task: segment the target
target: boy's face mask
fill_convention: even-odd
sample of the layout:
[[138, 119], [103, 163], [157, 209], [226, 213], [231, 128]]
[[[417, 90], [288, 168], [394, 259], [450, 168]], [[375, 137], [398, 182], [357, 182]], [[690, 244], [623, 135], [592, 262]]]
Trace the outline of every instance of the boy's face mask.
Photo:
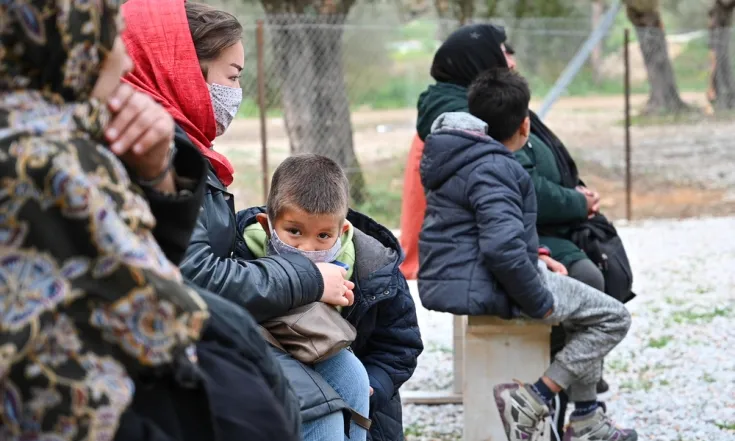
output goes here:
[[267, 255], [295, 254], [299, 254], [305, 257], [314, 263], [330, 263], [336, 260], [338, 254], [341, 248], [341, 237], [338, 237], [335, 243], [330, 249], [315, 251], [304, 251], [283, 242], [278, 236], [269, 219], [268, 221], [270, 232], [270, 239], [268, 243], [267, 251]]

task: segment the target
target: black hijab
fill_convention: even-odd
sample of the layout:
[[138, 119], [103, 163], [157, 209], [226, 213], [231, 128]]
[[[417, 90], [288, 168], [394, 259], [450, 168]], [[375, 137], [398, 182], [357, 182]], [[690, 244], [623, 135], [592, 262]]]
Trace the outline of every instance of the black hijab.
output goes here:
[[501, 27], [488, 24], [475, 24], [460, 28], [451, 34], [444, 42], [436, 52], [430, 72], [435, 81], [449, 83], [464, 87], [468, 87], [479, 74], [491, 68], [508, 67], [501, 45], [506, 41], [506, 31]]

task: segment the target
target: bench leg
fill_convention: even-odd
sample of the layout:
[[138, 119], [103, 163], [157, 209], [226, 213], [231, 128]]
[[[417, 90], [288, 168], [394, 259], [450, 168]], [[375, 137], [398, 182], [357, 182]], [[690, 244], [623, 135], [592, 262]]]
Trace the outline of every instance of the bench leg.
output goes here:
[[453, 393], [460, 396], [463, 392], [464, 350], [465, 317], [463, 316], [453, 316]]
[[[514, 378], [524, 382], [535, 381], [549, 365], [549, 350], [550, 328], [546, 326], [532, 325], [526, 326], [480, 323], [473, 324], [474, 317], [470, 317], [465, 336], [464, 385], [464, 441], [506, 441], [506, 436], [494, 401], [493, 388], [496, 384], [511, 382]], [[550, 430], [545, 430], [544, 441], [550, 440]]]

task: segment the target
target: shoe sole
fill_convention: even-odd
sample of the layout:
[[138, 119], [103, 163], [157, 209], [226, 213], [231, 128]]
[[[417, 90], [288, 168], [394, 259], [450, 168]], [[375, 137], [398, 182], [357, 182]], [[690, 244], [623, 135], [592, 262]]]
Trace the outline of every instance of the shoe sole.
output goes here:
[[504, 414], [505, 412], [505, 401], [502, 397], [502, 393], [510, 390], [510, 391], [518, 389], [520, 386], [512, 384], [505, 384], [503, 385], [498, 385], [493, 388], [493, 390], [496, 406], [500, 417], [504, 427], [504, 431], [506, 434], [506, 440], [510, 441], [510, 423], [506, 419]]

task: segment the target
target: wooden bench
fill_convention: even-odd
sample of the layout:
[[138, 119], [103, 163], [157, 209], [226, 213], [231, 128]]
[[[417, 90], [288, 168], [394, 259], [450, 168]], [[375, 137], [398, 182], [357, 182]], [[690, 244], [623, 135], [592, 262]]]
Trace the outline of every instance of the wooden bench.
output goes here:
[[[550, 361], [550, 326], [519, 320], [506, 321], [487, 316], [477, 316], [465, 317], [455, 316], [453, 326], [454, 381], [451, 393], [435, 393], [419, 391], [402, 393], [404, 403], [421, 404], [464, 404], [464, 441], [505, 441], [506, 437], [494, 402], [493, 388], [496, 384], [510, 382], [513, 378], [524, 381], [534, 381], [545, 371]], [[546, 430], [543, 440], [550, 440], [550, 431]]]

